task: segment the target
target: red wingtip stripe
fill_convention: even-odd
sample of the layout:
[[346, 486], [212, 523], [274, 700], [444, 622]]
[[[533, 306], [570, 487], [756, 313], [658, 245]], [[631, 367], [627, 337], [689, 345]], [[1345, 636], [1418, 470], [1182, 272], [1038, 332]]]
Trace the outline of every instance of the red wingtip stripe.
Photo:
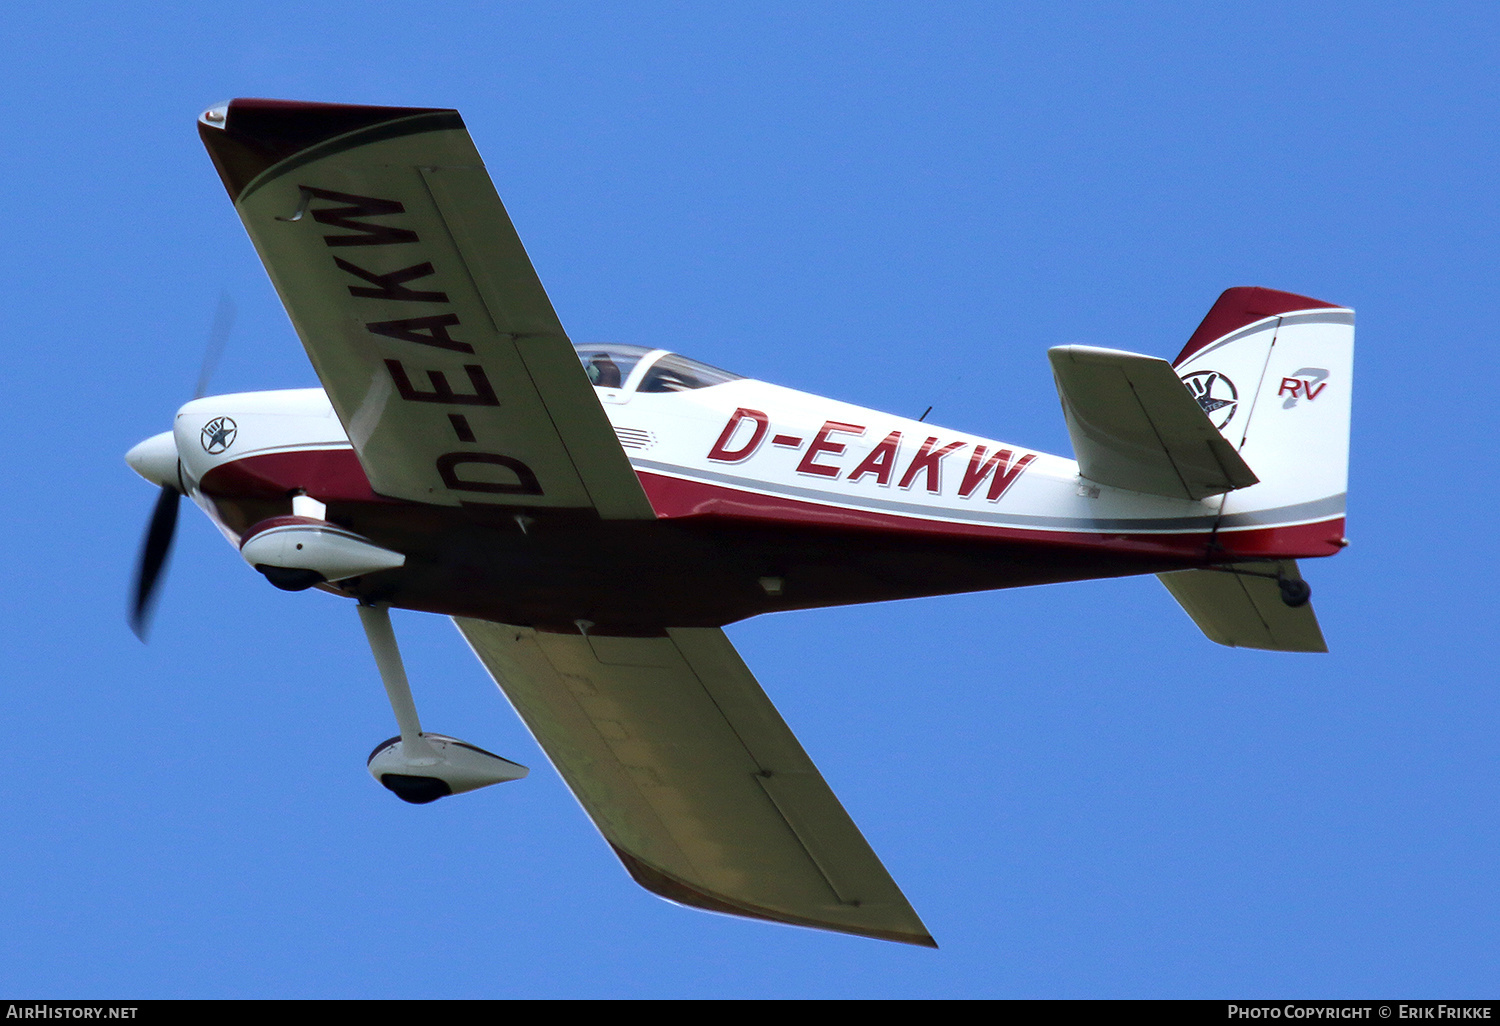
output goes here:
[[437, 108], [409, 108], [322, 103], [256, 98], [241, 98], [231, 101], [222, 124], [214, 127], [200, 121], [199, 133], [232, 199], [237, 199], [246, 185], [265, 169], [293, 155], [336, 136], [378, 124], [424, 114], [449, 116], [458, 128], [463, 126], [457, 111]]
[[1258, 287], [1235, 287], [1227, 290], [1220, 296], [1174, 362], [1174, 366], [1180, 365], [1199, 350], [1233, 332], [1267, 317], [1298, 311], [1322, 308], [1337, 308], [1337, 305], [1301, 295]]

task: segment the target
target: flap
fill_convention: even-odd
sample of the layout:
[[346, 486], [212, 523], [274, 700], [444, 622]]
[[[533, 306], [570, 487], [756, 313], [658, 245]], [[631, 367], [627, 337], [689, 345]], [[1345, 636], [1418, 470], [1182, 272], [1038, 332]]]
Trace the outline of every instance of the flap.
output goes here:
[[674, 901], [718, 911], [934, 947], [925, 927], [721, 630], [711, 628], [671, 629], [661, 638], [623, 638], [559, 634], [459, 617], [455, 622], [594, 823], [639, 884]]
[[1136, 354], [1075, 345], [1048, 350], [1081, 476], [1098, 483], [1156, 495], [1196, 500], [1258, 483], [1258, 478], [1218, 430], [1166, 360]]
[[479, 503], [520, 507], [593, 509], [607, 519], [652, 519], [655, 515], [591, 387], [457, 112], [240, 100], [202, 115], [199, 130], [377, 494], [440, 505]]

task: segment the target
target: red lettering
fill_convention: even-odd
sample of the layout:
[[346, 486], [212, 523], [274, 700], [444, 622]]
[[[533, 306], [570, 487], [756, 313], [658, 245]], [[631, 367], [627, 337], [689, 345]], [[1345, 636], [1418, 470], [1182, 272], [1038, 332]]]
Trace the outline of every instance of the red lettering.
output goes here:
[[875, 446], [865, 459], [860, 462], [848, 476], [847, 480], [854, 481], [868, 474], [874, 474], [879, 485], [889, 485], [898, 453], [901, 436], [900, 431], [893, 431], [883, 440]]
[[1290, 392], [1295, 398], [1304, 386], [1304, 382], [1300, 379], [1296, 378], [1283, 377], [1280, 387], [1278, 391], [1278, 396], [1284, 395]]
[[1313, 383], [1309, 380], [1304, 387], [1305, 398], [1310, 401], [1315, 399], [1326, 386], [1326, 382], [1319, 384], [1314, 388]]
[[988, 476], [994, 474], [987, 495], [988, 500], [995, 501], [1002, 496], [1031, 462], [1036, 458], [1034, 454], [1028, 454], [1017, 459], [1012, 451], [1007, 449], [996, 449], [988, 460], [984, 459], [986, 447], [978, 444], [965, 471], [959, 497], [968, 498]]
[[935, 451], [932, 447], [937, 443], [937, 437], [929, 437], [923, 444], [920, 451], [909, 465], [900, 482], [900, 487], [904, 489], [910, 487], [918, 473], [926, 472], [926, 487], [929, 492], [935, 494], [940, 493], [940, 460], [951, 452], [964, 446], [963, 442], [955, 442]]
[[[731, 417], [708, 455], [709, 459], [724, 462], [740, 462], [750, 457], [762, 442], [768, 430], [769, 418], [764, 412], [740, 407]], [[756, 423], [751, 436], [743, 446], [736, 450], [730, 450], [729, 445], [741, 423], [747, 419]]]
[[835, 432], [863, 435], [866, 427], [839, 422], [827, 421], [820, 429], [796, 469], [800, 473], [835, 478], [839, 473], [839, 468], [814, 462], [816, 456], [826, 452], [831, 455], [839, 455], [845, 451], [845, 443], [829, 441], [829, 436]]

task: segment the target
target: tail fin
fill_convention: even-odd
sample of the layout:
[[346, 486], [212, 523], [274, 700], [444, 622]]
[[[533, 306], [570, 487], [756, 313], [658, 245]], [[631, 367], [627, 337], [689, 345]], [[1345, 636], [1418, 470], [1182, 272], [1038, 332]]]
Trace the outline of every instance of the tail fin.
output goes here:
[[1232, 288], [1223, 293], [1172, 365], [1218, 429], [1259, 478], [1261, 483], [1224, 495], [1215, 542], [1225, 554], [1249, 558], [1293, 558], [1332, 555], [1343, 546], [1349, 436], [1354, 311], [1303, 296], [1261, 288]]

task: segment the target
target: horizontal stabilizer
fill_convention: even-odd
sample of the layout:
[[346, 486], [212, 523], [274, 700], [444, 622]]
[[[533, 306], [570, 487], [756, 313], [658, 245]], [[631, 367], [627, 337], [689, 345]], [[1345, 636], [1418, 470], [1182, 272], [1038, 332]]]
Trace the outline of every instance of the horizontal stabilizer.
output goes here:
[[1126, 352], [1080, 346], [1065, 346], [1048, 351], [1081, 475], [1092, 482], [1157, 495], [1196, 500], [1258, 483], [1258, 478], [1221, 433], [1166, 360]]
[[1302, 581], [1296, 562], [1289, 560], [1271, 563], [1232, 564], [1215, 570], [1192, 570], [1158, 574], [1159, 579], [1208, 638], [1221, 645], [1279, 651], [1324, 652], [1328, 651], [1311, 604], [1287, 606], [1279, 580]]

